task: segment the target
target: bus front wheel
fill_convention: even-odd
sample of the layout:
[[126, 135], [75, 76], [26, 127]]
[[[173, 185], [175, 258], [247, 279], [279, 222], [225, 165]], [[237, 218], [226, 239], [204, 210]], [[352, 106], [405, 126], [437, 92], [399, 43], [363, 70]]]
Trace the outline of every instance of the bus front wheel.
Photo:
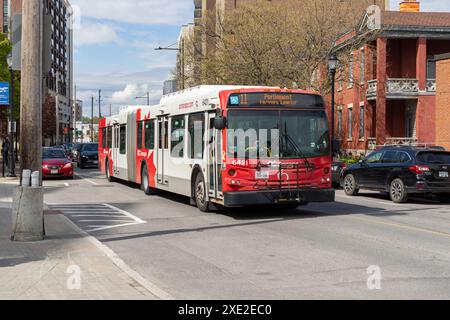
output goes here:
[[207, 200], [206, 186], [205, 181], [202, 174], [200, 173], [199, 173], [196, 178], [194, 186], [194, 199], [197, 206], [200, 211], [205, 212], [209, 212], [209, 204]]

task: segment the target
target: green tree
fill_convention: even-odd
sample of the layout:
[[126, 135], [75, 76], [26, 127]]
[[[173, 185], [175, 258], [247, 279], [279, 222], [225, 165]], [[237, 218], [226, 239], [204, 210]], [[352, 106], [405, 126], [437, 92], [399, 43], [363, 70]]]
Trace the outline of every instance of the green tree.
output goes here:
[[[8, 55], [12, 52], [12, 47], [10, 42], [6, 34], [0, 33], [0, 81], [5, 82], [10, 82], [10, 74], [9, 67], [7, 61]], [[17, 122], [20, 118], [20, 72], [14, 71], [14, 94], [13, 98], [14, 108], [14, 118]], [[7, 111], [5, 107], [3, 117], [4, 119], [7, 115]]]

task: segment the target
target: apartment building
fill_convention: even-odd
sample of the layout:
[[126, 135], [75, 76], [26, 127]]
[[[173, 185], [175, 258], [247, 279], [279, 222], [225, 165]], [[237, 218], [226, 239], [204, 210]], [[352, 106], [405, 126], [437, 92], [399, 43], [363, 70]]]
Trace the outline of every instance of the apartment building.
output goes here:
[[448, 84], [449, 78], [437, 84], [436, 75], [436, 56], [450, 52], [450, 13], [433, 13], [420, 11], [420, 4], [417, 0], [402, 1], [400, 11], [382, 11], [381, 16], [381, 28], [373, 33], [374, 37], [367, 37], [368, 32], [367, 15], [363, 17], [358, 29], [350, 31], [339, 38], [334, 49], [338, 53], [347, 52], [349, 48], [358, 48], [351, 52], [347, 69], [338, 71], [335, 115], [335, 135], [340, 138], [344, 149], [354, 154], [363, 153], [385, 144], [401, 144], [412, 143], [435, 144], [437, 135], [436, 119], [439, 119], [444, 111], [436, 109], [436, 87]]
[[[68, 0], [42, 0], [42, 4], [44, 19], [43, 58], [43, 74], [45, 87], [43, 100], [45, 101], [45, 95], [49, 95], [55, 98], [56, 123], [46, 124], [43, 125], [55, 127], [52, 137], [45, 137], [46, 142], [59, 144], [71, 141], [73, 133], [73, 106], [75, 105], [73, 97], [73, 33], [71, 25], [71, 20], [73, 12], [70, 4]], [[11, 29], [14, 19], [21, 19], [22, 5], [22, 0], [0, 0], [0, 27], [2, 32], [9, 33]]]

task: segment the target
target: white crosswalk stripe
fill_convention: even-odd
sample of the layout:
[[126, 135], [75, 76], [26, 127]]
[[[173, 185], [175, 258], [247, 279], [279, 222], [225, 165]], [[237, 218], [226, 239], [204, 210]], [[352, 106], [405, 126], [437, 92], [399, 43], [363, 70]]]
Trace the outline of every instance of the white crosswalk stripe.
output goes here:
[[129, 226], [143, 224], [147, 222], [121, 209], [108, 204], [47, 204], [51, 210], [56, 210], [60, 211], [81, 228], [85, 231], [89, 233]]

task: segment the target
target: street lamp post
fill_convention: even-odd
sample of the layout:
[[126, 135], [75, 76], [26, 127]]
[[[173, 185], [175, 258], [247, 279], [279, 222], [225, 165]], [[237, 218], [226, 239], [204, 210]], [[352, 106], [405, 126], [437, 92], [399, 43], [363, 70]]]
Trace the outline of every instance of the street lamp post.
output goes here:
[[10, 149], [9, 172], [8, 177], [16, 177], [15, 170], [15, 164], [16, 166], [14, 151], [14, 131], [16, 130], [14, 120], [14, 73], [12, 65], [12, 55], [10, 54], [7, 58], [7, 62], [9, 67], [10, 77], [10, 105], [9, 116], [10, 124], [9, 128], [10, 142]]
[[134, 99], [145, 99], [146, 97], [147, 101], [147, 106], [150, 106], [150, 93], [151, 92], [147, 91], [146, 96], [142, 96], [140, 97], [138, 96]]
[[[329, 70], [331, 77], [331, 139], [333, 147], [333, 149], [335, 149], [336, 142], [335, 141], [335, 80], [336, 72], [339, 61], [336, 55], [333, 52], [329, 58], [328, 63]], [[334, 150], [333, 151], [333, 156], [334, 154], [336, 150]]]

